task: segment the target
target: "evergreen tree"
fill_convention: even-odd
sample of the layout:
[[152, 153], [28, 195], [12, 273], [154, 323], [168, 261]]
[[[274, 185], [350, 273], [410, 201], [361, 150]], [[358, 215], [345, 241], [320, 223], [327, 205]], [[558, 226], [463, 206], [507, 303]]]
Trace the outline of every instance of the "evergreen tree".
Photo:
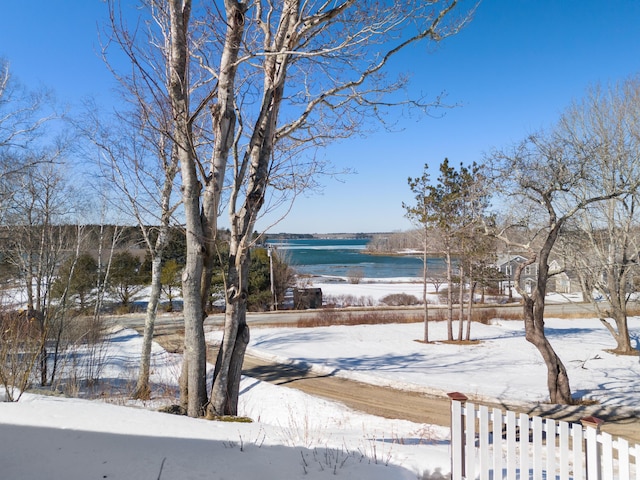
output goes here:
[[161, 271], [161, 279], [162, 289], [166, 296], [168, 301], [167, 309], [168, 313], [173, 311], [173, 301], [177, 293], [180, 291], [182, 266], [174, 259], [170, 259], [165, 262]]
[[[58, 272], [58, 277], [53, 286], [53, 292], [54, 297], [61, 298], [67, 288], [67, 295], [77, 297], [80, 310], [90, 307], [90, 300], [92, 291], [96, 286], [98, 276], [97, 267], [97, 262], [94, 257], [86, 253], [80, 255], [77, 259], [73, 258], [68, 259], [60, 268]], [[73, 268], [73, 274], [70, 273]]]
[[144, 278], [141, 271], [141, 261], [127, 250], [114, 255], [112, 262], [108, 281], [111, 291], [120, 301], [122, 307], [129, 309], [136, 294], [141, 290], [144, 283]]

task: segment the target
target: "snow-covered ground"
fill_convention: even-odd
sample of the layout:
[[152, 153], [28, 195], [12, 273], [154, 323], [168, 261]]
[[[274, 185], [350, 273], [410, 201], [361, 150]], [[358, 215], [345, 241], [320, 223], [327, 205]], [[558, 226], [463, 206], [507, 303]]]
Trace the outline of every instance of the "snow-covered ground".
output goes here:
[[[439, 343], [426, 345], [418, 341], [423, 338], [423, 324], [337, 326], [308, 329], [253, 329], [249, 353], [268, 358], [311, 365], [317, 371], [359, 380], [368, 383], [437, 394], [459, 391], [473, 398], [506, 400], [512, 403], [547, 400], [546, 368], [538, 351], [525, 340], [522, 322], [495, 320], [492, 325], [472, 324], [472, 339], [481, 341], [474, 345]], [[595, 400], [604, 405], [637, 405], [640, 398], [640, 357], [622, 357], [613, 355], [604, 350], [615, 347], [615, 341], [597, 319], [550, 319], [545, 323], [548, 337], [567, 368], [573, 391], [582, 398]], [[431, 322], [430, 340], [446, 340], [446, 322]], [[635, 342], [640, 342], [640, 317], [632, 317], [628, 323]], [[219, 338], [220, 333], [213, 333], [209, 338]]]
[[[387, 279], [363, 279], [357, 284], [349, 283], [346, 278], [334, 277], [330, 278], [314, 277], [311, 281], [311, 286], [322, 289], [323, 299], [337, 299], [348, 296], [350, 297], [371, 300], [367, 304], [377, 305], [383, 297], [392, 294], [403, 293], [414, 296], [418, 299], [422, 299], [423, 285], [414, 278], [405, 278], [403, 277]], [[433, 287], [429, 286], [428, 300], [432, 303], [437, 303], [438, 299]]]
[[[188, 479], [317, 479], [335, 477], [349, 479], [393, 479], [440, 478], [449, 471], [448, 431], [442, 427], [383, 419], [351, 411], [340, 404], [318, 399], [285, 387], [278, 387], [246, 377], [241, 384], [240, 414], [254, 418], [254, 423], [223, 423], [168, 415], [149, 410], [158, 403], [117, 405], [102, 401], [90, 401], [25, 394], [18, 403], [0, 403], [0, 478], [23, 479]], [[321, 371], [369, 382], [421, 391], [460, 391], [470, 395], [514, 401], [546, 399], [545, 368], [537, 351], [524, 340], [521, 322], [497, 320], [491, 325], [473, 324], [472, 336], [482, 342], [469, 346], [419, 343], [423, 328], [421, 324], [315, 328], [311, 329], [252, 329], [251, 354], [282, 360], [306, 363]], [[567, 367], [575, 394], [599, 400], [602, 404], [634, 407], [640, 403], [640, 365], [638, 357], [616, 357], [606, 352], [614, 342], [597, 320], [587, 319], [564, 320], [550, 319], [547, 323], [548, 335]], [[111, 379], [113, 384], [132, 385], [142, 340], [136, 332], [126, 329], [113, 332], [102, 376]], [[152, 381], [175, 387], [181, 358], [154, 346]], [[640, 318], [630, 318], [631, 336], [640, 344]], [[445, 339], [443, 323], [431, 325], [431, 339]], [[387, 285], [384, 294], [392, 292], [397, 284]], [[221, 333], [212, 331], [208, 338], [217, 339]]]
[[[423, 284], [418, 278], [404, 277], [377, 279], [366, 278], [355, 284], [350, 283], [346, 277], [314, 277], [308, 280], [310, 286], [322, 289], [324, 299], [339, 299], [343, 297], [351, 297], [371, 300], [367, 305], [378, 305], [385, 296], [392, 294], [398, 294], [402, 293], [412, 295], [421, 301], [423, 293]], [[571, 301], [578, 302], [582, 301], [582, 293], [565, 295], [566, 294], [549, 293], [546, 298], [546, 303], [563, 303]], [[440, 304], [440, 299], [433, 284], [427, 284], [427, 301], [431, 304]], [[512, 294], [515, 299], [519, 298], [514, 288]], [[475, 294], [479, 298], [481, 294]]]

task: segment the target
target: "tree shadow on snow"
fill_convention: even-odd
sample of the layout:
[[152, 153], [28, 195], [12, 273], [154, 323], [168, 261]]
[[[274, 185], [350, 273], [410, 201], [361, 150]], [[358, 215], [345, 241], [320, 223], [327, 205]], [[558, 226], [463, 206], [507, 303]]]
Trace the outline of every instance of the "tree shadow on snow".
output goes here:
[[[298, 479], [339, 475], [341, 471], [351, 478], [371, 478], [408, 478], [416, 474], [398, 465], [386, 465], [373, 457], [339, 448], [309, 448], [266, 444], [264, 431], [258, 427], [242, 429], [232, 434], [237, 437], [223, 440], [166, 437], [122, 434], [16, 425], [1, 425], [0, 434], [4, 440], [0, 455], [3, 478], [47, 478], [53, 480], [83, 480], [87, 478], [121, 479], [128, 478], [147, 478], [168, 479], [187, 478], [282, 479]], [[203, 421], [190, 419], [184, 421]]]

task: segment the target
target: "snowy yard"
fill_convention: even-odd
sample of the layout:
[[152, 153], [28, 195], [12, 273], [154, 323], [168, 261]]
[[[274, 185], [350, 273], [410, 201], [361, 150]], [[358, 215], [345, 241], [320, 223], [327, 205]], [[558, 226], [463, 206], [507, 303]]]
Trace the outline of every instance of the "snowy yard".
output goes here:
[[[19, 403], [0, 403], [0, 478], [23, 479], [186, 479], [315, 479], [336, 477], [347, 479], [436, 479], [449, 472], [448, 429], [426, 424], [389, 420], [353, 412], [341, 405], [245, 377], [241, 387], [240, 414], [254, 418], [254, 423], [222, 423], [169, 415], [151, 411], [158, 403], [140, 404], [121, 399], [118, 406], [106, 401], [90, 401], [25, 394]], [[545, 367], [537, 351], [525, 341], [521, 322], [496, 320], [492, 325], [473, 324], [472, 336], [482, 342], [472, 346], [420, 343], [422, 324], [311, 328], [253, 329], [249, 353], [271, 359], [307, 364], [315, 369], [370, 383], [426, 392], [461, 391], [468, 395], [509, 401], [544, 400], [547, 396]], [[607, 332], [596, 319], [561, 320], [551, 319], [547, 322], [548, 336], [567, 367], [574, 393], [584, 398], [597, 400], [603, 404], [634, 407], [640, 403], [640, 365], [638, 357], [615, 357], [605, 351], [615, 345]], [[141, 338], [135, 331], [123, 329], [112, 334], [103, 375], [126, 385], [135, 379], [135, 368], [141, 347]], [[175, 386], [181, 357], [168, 353], [154, 344], [152, 381]], [[640, 318], [630, 318], [631, 336], [640, 343]], [[445, 339], [444, 323], [432, 324], [432, 339]], [[221, 334], [211, 331], [208, 338], [215, 340]]]

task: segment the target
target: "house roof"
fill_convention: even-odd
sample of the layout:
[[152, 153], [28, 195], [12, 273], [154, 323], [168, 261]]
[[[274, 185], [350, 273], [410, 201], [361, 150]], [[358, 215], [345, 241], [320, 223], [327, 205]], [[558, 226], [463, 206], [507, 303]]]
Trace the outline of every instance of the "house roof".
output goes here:
[[517, 254], [513, 254], [509, 255], [505, 254], [499, 254], [497, 257], [497, 261], [496, 263], [498, 267], [504, 266], [504, 265], [512, 263], [522, 263], [528, 260], [527, 258], [521, 255]]

